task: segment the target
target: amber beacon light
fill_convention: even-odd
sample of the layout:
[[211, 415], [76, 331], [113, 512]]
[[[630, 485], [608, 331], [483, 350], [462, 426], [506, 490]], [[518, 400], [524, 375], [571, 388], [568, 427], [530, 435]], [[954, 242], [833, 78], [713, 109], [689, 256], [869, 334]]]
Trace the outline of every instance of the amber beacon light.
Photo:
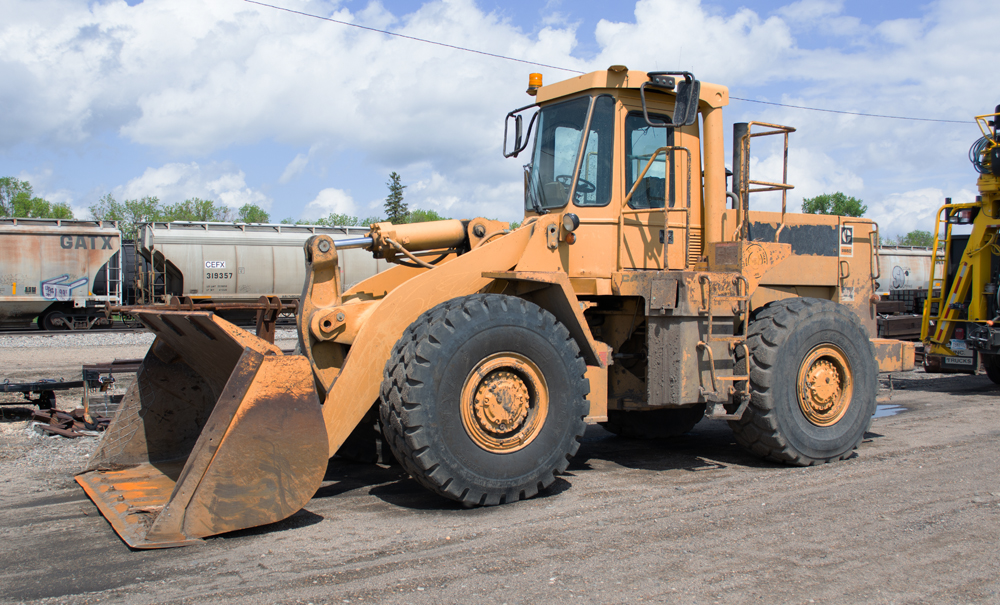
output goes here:
[[542, 87], [542, 74], [538, 73], [530, 73], [529, 76], [529, 85], [527, 90], [527, 94], [534, 96], [537, 92], [538, 88]]

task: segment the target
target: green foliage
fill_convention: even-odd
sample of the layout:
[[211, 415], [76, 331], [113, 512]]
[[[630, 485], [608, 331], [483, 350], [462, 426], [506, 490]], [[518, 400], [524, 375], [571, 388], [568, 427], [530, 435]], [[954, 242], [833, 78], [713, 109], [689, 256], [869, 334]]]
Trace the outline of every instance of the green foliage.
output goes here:
[[384, 204], [384, 208], [388, 221], [394, 224], [406, 223], [409, 215], [407, 205], [403, 200], [403, 191], [407, 186], [401, 184], [401, 178], [394, 170], [390, 175], [390, 179], [386, 184], [389, 189], [389, 193]]
[[863, 216], [867, 210], [867, 206], [863, 204], [861, 200], [847, 196], [840, 191], [833, 194], [824, 194], [811, 198], [803, 199], [802, 210], [805, 213], [835, 215], [857, 217]]
[[270, 223], [270, 215], [262, 208], [254, 204], [247, 203], [238, 210], [236, 222], [243, 223]]
[[427, 222], [434, 221], [447, 220], [447, 218], [442, 216], [433, 210], [415, 209], [409, 213], [408, 219], [404, 222], [413, 223]]
[[902, 236], [897, 237], [896, 245], [911, 246], [916, 246], [929, 247], [933, 245], [933, 234], [927, 231], [918, 230], [914, 230]]
[[167, 221], [193, 221], [230, 222], [234, 218], [232, 209], [223, 205], [216, 205], [212, 200], [203, 200], [199, 198], [192, 198], [182, 202], [162, 207], [160, 220]]
[[163, 220], [162, 210], [159, 206], [159, 198], [147, 196], [141, 198], [119, 202], [109, 193], [104, 196], [95, 204], [89, 207], [91, 215], [98, 220], [110, 220], [119, 221], [119, 229], [125, 239], [135, 239], [140, 223]]
[[510, 227], [511, 231], [515, 230], [520, 227], [521, 222], [519, 221], [513, 221], [515, 222], [510, 222]]
[[89, 208], [91, 215], [98, 220], [119, 220], [119, 228], [126, 239], [133, 239], [137, 236], [139, 224], [151, 222], [191, 221], [265, 223], [269, 222], [269, 214], [257, 205], [245, 204], [236, 214], [229, 206], [217, 205], [214, 201], [194, 198], [170, 205], [162, 205], [157, 197], [146, 196], [139, 199], [132, 199], [119, 202], [110, 192]]
[[2, 177], [0, 180], [0, 214], [5, 217], [9, 217], [14, 216], [15, 200], [18, 196], [26, 195], [30, 198], [32, 195], [32, 188], [29, 182], [20, 180], [13, 177]]
[[351, 215], [336, 213], [332, 213], [327, 216], [314, 220], [286, 218], [281, 220], [281, 224], [317, 225], [330, 226], [354, 226], [367, 227], [371, 224], [385, 221], [381, 218], [376, 216], [361, 219]]
[[345, 214], [336, 213], [332, 213], [325, 217], [317, 220], [316, 224], [328, 226], [355, 226], [359, 224], [359, 220], [358, 217]]
[[28, 218], [47, 218], [72, 219], [73, 215], [69, 205], [65, 203], [52, 203], [40, 197], [35, 196], [31, 184], [27, 181], [21, 181], [13, 177], [1, 177], [0, 182], [0, 215], [5, 217]]

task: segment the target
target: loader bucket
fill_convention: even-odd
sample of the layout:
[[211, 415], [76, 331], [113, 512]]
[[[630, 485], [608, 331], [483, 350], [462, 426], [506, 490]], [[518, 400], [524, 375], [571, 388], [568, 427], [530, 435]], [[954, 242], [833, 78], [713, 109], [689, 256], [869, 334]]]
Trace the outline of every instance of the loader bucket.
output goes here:
[[86, 470], [75, 478], [121, 537], [132, 548], [165, 548], [197, 542], [204, 537], [275, 522], [294, 514], [314, 495], [325, 473], [328, 456], [327, 435], [310, 365], [303, 355], [283, 355], [278, 348], [207, 312], [179, 311], [141, 312], [136, 315], [157, 336], [133, 383]]

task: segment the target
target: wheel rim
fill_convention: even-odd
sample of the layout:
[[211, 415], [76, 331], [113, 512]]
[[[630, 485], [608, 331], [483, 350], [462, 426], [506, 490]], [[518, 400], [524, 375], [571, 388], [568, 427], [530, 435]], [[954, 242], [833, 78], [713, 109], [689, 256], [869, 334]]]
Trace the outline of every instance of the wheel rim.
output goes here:
[[496, 453], [506, 453], [518, 450], [528, 445], [539, 433], [547, 416], [549, 401], [548, 389], [543, 375], [535, 363], [523, 355], [511, 352], [504, 352], [489, 356], [477, 364], [466, 379], [461, 395], [461, 414], [464, 427], [474, 442], [485, 450]]
[[801, 411], [809, 422], [820, 427], [830, 426], [841, 420], [849, 408], [853, 392], [853, 383], [851, 367], [844, 352], [838, 347], [832, 344], [824, 344], [816, 347], [808, 354], [798, 370], [797, 394]]

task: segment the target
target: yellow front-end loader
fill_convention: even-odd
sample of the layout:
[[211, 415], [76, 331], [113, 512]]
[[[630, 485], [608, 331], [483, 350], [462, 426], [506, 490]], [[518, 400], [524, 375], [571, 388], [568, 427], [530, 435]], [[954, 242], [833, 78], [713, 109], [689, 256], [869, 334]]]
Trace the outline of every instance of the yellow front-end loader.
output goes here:
[[[748, 195], [758, 190], [787, 191], [792, 186], [749, 179], [750, 139], [770, 134], [787, 139], [793, 128], [767, 124], [736, 124], [733, 189], [727, 192], [722, 124], [727, 88], [697, 81], [690, 73], [642, 72], [614, 66], [546, 87], [533, 74], [529, 90], [536, 102], [509, 113], [504, 155], [516, 156], [532, 146], [525, 174], [525, 221], [517, 228], [485, 218], [402, 225], [374, 224], [367, 237], [340, 241], [317, 235], [306, 243], [307, 276], [298, 310], [299, 349], [291, 355], [203, 310], [149, 308], [132, 310], [157, 337], [89, 467], [76, 478], [124, 540], [134, 548], [169, 547], [286, 518], [304, 506], [320, 486], [328, 461], [375, 408], [387, 446], [411, 476], [432, 491], [467, 505], [496, 505], [534, 496], [566, 468], [589, 421], [626, 437], [663, 438], [683, 434], [704, 416], [729, 420], [738, 442], [765, 459], [799, 465], [829, 462], [851, 455], [872, 422], [878, 372], [913, 368], [910, 343], [875, 339], [876, 224], [865, 219], [785, 213], [752, 211]], [[339, 280], [338, 249], [363, 248], [398, 265], [343, 292]], [[536, 110], [524, 132], [522, 112]]]

